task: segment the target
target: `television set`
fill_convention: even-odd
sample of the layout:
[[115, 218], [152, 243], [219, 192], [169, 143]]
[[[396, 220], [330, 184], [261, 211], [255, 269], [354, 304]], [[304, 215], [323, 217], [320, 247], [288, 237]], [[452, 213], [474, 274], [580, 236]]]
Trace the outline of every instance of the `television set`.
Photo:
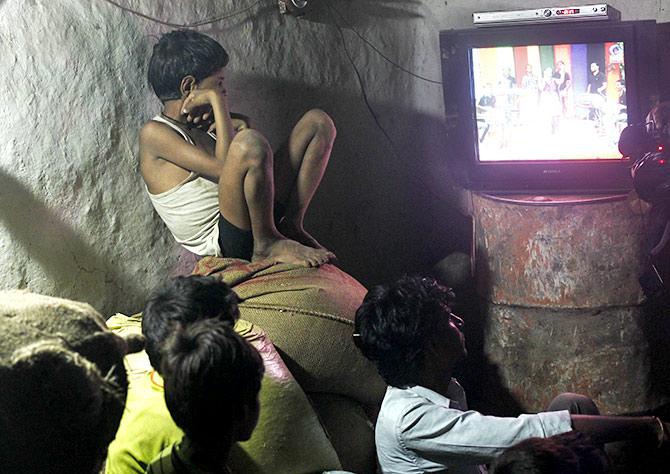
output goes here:
[[617, 145], [620, 132], [628, 125], [641, 122], [653, 103], [657, 86], [656, 21], [588, 22], [493, 27], [441, 31], [440, 39], [448, 153], [461, 185], [469, 189], [502, 193], [601, 193], [626, 191], [632, 188], [630, 171], [631, 159], [620, 154]]

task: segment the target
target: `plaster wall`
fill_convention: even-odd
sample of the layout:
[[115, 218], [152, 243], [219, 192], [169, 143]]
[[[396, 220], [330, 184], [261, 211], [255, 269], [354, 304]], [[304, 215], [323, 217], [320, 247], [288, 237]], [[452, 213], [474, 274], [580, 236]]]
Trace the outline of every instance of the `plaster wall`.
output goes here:
[[[361, 35], [397, 64], [427, 79], [440, 81], [438, 30], [470, 26], [472, 11], [526, 8], [575, 3], [536, 1], [311, 0], [307, 15], [300, 19], [279, 15], [274, 0], [198, 0], [194, 1], [116, 0], [121, 5], [170, 22], [188, 23], [246, 9], [243, 13], [197, 28], [219, 40], [231, 54], [229, 73], [232, 109], [249, 114], [276, 149], [305, 110], [320, 106], [334, 117], [339, 132], [330, 167], [308, 215], [308, 228], [323, 243], [338, 254], [341, 267], [366, 284], [388, 280], [400, 274], [425, 270], [462, 244], [467, 229], [455, 206], [442, 138], [442, 86], [408, 74], [386, 61], [357, 35]], [[0, 115], [0, 288], [17, 288], [88, 301], [104, 313], [138, 311], [147, 292], [165, 277], [177, 258], [178, 249], [148, 202], [136, 165], [137, 131], [142, 123], [161, 109], [145, 81], [146, 63], [156, 37], [171, 28], [126, 12], [104, 0], [0, 0], [0, 95], [4, 100]], [[609, 1], [626, 19], [653, 19], [670, 22], [669, 0]], [[349, 56], [355, 64], [377, 122], [366, 105]]]

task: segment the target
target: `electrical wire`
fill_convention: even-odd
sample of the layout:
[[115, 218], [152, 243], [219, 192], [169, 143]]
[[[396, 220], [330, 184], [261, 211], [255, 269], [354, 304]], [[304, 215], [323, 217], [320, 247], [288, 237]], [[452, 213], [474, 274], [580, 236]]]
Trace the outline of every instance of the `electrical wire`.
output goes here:
[[382, 133], [390, 143], [393, 154], [397, 156], [395, 143], [391, 137], [382, 125], [377, 115], [369, 101], [362, 77], [347, 46], [346, 39], [342, 28], [333, 16], [334, 24], [341, 37], [344, 52], [353, 69], [360, 87], [362, 98], [375, 123]]
[[[336, 18], [332, 15], [333, 22], [341, 37], [343, 49], [348, 60], [352, 66], [358, 81], [363, 100], [373, 119], [376, 125], [388, 141], [390, 145], [391, 152], [398, 159], [400, 159], [396, 146], [392, 138], [384, 128], [369, 101], [362, 77], [348, 48], [343, 30]], [[103, 0], [106, 2], [122, 10], [145, 19], [162, 25], [179, 28], [194, 28], [217, 22], [242, 14], [250, 10], [262, 2], [264, 0], [258, 0], [247, 8], [210, 19], [184, 24], [180, 24], [162, 20], [145, 14], [119, 4], [112, 0]], [[415, 74], [392, 61], [387, 57], [377, 48], [351, 27], [353, 32], [383, 58], [390, 63], [405, 72], [415, 77], [432, 83], [441, 84], [441, 82], [425, 78], [419, 75]], [[328, 8], [335, 12], [346, 23], [346, 19], [331, 5], [327, 4]]]
[[112, 0], [103, 0], [106, 2], [122, 10], [150, 21], [163, 25], [178, 28], [194, 28], [214, 23], [245, 13], [261, 3], [264, 0], [258, 0], [247, 8], [226, 14], [213, 18], [185, 24], [180, 24], [162, 20], [142, 13], [125, 6], [119, 4]]
[[327, 6], [337, 13], [337, 14], [351, 31], [376, 52], [381, 57], [392, 65], [404, 72], [414, 77], [427, 82], [440, 85], [443, 83], [440, 81], [424, 77], [409, 70], [398, 64], [389, 58], [374, 45], [363, 36], [355, 29], [351, 25], [337, 8], [329, 4]]
[[[378, 116], [370, 104], [362, 77], [348, 48], [346, 43], [346, 39], [342, 28], [335, 17], [332, 15], [333, 22], [341, 37], [344, 52], [354, 71], [361, 91], [362, 98], [376, 125], [388, 141], [390, 146], [391, 153], [396, 160], [403, 162], [397, 146], [389, 134], [382, 125]], [[438, 200], [442, 200], [442, 196], [435, 192], [427, 182], [420, 176], [411, 172], [408, 177], [415, 180], [424, 189]]]

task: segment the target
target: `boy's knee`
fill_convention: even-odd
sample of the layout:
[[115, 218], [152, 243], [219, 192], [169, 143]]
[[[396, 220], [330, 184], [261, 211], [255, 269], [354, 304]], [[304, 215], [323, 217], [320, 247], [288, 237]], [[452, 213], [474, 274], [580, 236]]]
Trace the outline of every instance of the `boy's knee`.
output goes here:
[[572, 414], [577, 414], [598, 415], [599, 411], [594, 401], [589, 396], [574, 393], [566, 392], [560, 394], [553, 399], [548, 408], [548, 411], [554, 411], [567, 410]]
[[244, 129], [236, 135], [231, 143], [228, 156], [233, 159], [255, 162], [261, 162], [271, 159], [272, 153], [270, 146], [266, 139], [258, 132], [252, 129]]
[[331, 117], [324, 111], [320, 109], [311, 109], [302, 117], [319, 133], [334, 137], [336, 133], [336, 127]]

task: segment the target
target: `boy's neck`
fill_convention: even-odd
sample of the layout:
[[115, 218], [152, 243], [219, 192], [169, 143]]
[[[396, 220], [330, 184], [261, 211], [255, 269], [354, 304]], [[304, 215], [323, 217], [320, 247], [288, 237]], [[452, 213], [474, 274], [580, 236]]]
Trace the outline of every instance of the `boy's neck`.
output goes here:
[[171, 100], [166, 102], [165, 102], [163, 110], [162, 115], [169, 119], [182, 124], [186, 124], [186, 117], [182, 113], [183, 100]]
[[203, 472], [222, 473], [229, 472], [226, 465], [232, 443], [223, 442], [214, 450], [215, 454], [212, 453], [211, 449], [206, 449], [190, 440], [187, 436], [184, 436], [178, 446], [178, 456], [182, 462], [189, 466], [200, 469], [196, 472]]
[[417, 381], [419, 385], [429, 389], [446, 397], [448, 396], [448, 390], [450, 385], [453, 372], [452, 368], [445, 369], [444, 367], [436, 367], [429, 365], [423, 369]]

